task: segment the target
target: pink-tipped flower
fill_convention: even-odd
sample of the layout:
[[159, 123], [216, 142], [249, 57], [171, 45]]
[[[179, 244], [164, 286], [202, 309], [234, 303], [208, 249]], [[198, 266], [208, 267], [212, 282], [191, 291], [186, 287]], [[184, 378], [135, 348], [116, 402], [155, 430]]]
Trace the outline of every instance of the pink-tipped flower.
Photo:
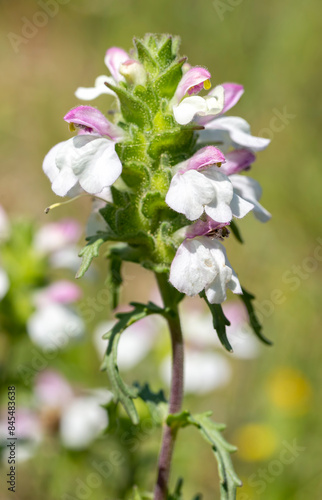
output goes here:
[[49, 223], [40, 228], [36, 234], [35, 237], [34, 245], [37, 250], [44, 253], [50, 253], [64, 248], [69, 245], [77, 243], [82, 233], [82, 230], [79, 223], [75, 220], [66, 218], [61, 220], [58, 222]]
[[[213, 93], [213, 94], [205, 97], [195, 96], [203, 89], [209, 89], [211, 85], [210, 80], [211, 75], [205, 68], [199, 67], [192, 67], [184, 74], [178, 85], [174, 98], [173, 112], [175, 120], [181, 125], [186, 125], [197, 117], [208, 116], [212, 118], [222, 111], [224, 104], [224, 89], [218, 85]], [[183, 97], [188, 93], [188, 97]]]
[[64, 120], [70, 124], [71, 130], [79, 129], [80, 132], [84, 134], [95, 134], [101, 136], [106, 136], [115, 141], [120, 140], [123, 136], [122, 130], [118, 127], [110, 122], [99, 110], [93, 107], [81, 105], [72, 109], [65, 115]]
[[[224, 89], [224, 107], [222, 111], [222, 114], [226, 113], [227, 111], [237, 104], [237, 103], [243, 94], [244, 92], [244, 87], [241, 85], [233, 83], [225, 83], [221, 85]], [[212, 91], [211, 90], [209, 94], [210, 96]]]
[[196, 66], [197, 67], [191, 67], [184, 75], [180, 81], [177, 88], [175, 95], [175, 99], [178, 104], [186, 94], [193, 95], [198, 93], [204, 88], [209, 89], [211, 84], [210, 85], [210, 80], [211, 76], [210, 72], [204, 68]]
[[245, 201], [234, 193], [232, 184], [227, 176], [221, 172], [217, 165], [222, 163], [226, 160], [224, 156], [215, 146], [208, 146], [198, 151], [195, 155], [185, 162], [177, 166], [177, 172], [173, 177], [166, 198], [166, 203], [174, 210], [185, 215], [190, 220], [197, 220], [204, 212], [214, 220], [220, 223], [227, 223], [232, 219], [233, 215], [239, 218], [244, 217], [254, 206], [250, 203]]
[[246, 149], [239, 149], [229, 152], [225, 154], [226, 161], [221, 170], [228, 176], [234, 174], [236, 174], [242, 171], [250, 169], [251, 164], [255, 162], [256, 156], [250, 151]]
[[124, 77], [127, 82], [134, 85], [138, 85], [145, 86], [147, 78], [147, 73], [142, 64], [135, 60], [129, 59], [120, 65], [119, 70], [120, 74]]
[[110, 47], [106, 52], [104, 61], [110, 72], [115, 81], [118, 82], [124, 80], [124, 79], [120, 72], [120, 66], [128, 60], [130, 59], [129, 55], [123, 49], [116, 47]]
[[50, 304], [54, 303], [59, 304], [69, 304], [78, 301], [82, 296], [82, 292], [81, 288], [74, 283], [66, 280], [60, 280], [53, 283], [39, 292], [37, 293], [36, 300], [37, 306], [40, 307]]
[[109, 70], [112, 76], [101, 75], [95, 79], [94, 87], [81, 87], [77, 88], [75, 95], [78, 99], [85, 100], [90, 100], [94, 99], [103, 94], [107, 94], [115, 96], [115, 93], [104, 84], [107, 82], [115, 86], [119, 81], [125, 81], [123, 77], [120, 72], [120, 66], [124, 63], [130, 58], [128, 54], [122, 49], [117, 47], [113, 47], [108, 49], [105, 56], [105, 63]]

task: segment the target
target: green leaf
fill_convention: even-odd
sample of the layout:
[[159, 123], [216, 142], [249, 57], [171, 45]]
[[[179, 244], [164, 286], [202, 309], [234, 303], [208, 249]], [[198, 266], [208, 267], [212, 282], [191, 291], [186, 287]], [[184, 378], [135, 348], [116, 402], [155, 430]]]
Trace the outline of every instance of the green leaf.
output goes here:
[[122, 113], [125, 120], [129, 122], [137, 124], [141, 128], [151, 128], [151, 119], [150, 112], [148, 106], [137, 97], [132, 94], [124, 88], [110, 84], [111, 83], [106, 82], [105, 85], [109, 88], [115, 92], [119, 99]]
[[99, 233], [96, 235], [91, 237], [88, 242], [86, 246], [79, 252], [79, 256], [82, 257], [82, 262], [80, 267], [76, 274], [75, 278], [81, 278], [89, 268], [93, 259], [99, 255], [99, 250], [103, 243], [104, 243], [112, 238], [112, 233]]
[[230, 326], [230, 321], [225, 317], [224, 313], [220, 304], [210, 304], [204, 292], [200, 293], [200, 295], [205, 301], [211, 312], [213, 320], [213, 326], [217, 333], [219, 339], [224, 348], [229, 352], [233, 352], [232, 347], [229, 342], [226, 333], [226, 326]]
[[160, 210], [166, 210], [169, 208], [165, 202], [164, 197], [160, 192], [147, 192], [142, 200], [142, 212], [145, 217], [151, 219], [158, 215]]
[[172, 47], [172, 36], [168, 36], [167, 38], [161, 47], [158, 52], [158, 58], [159, 66], [163, 69], [164, 69], [171, 64], [175, 57], [175, 54], [173, 54]]
[[159, 70], [158, 65], [154, 59], [154, 58], [150, 52], [150, 51], [140, 40], [136, 39], [134, 39], [134, 46], [135, 44], [137, 50], [138, 60], [143, 64], [145, 68], [151, 75], [151, 76], [155, 76], [158, 72]]
[[186, 62], [187, 58], [183, 58], [176, 62], [175, 62], [162, 73], [155, 81], [154, 86], [159, 96], [163, 97], [172, 98], [182, 77], [182, 65]]
[[265, 337], [262, 333], [262, 326], [259, 321], [256, 315], [252, 302], [255, 298], [255, 296], [248, 292], [242, 287], [243, 294], [239, 296], [245, 305], [249, 316], [250, 323], [254, 332], [261, 341], [268, 345], [272, 345], [274, 343]]
[[182, 492], [183, 480], [182, 478], [179, 478], [177, 481], [173, 494], [168, 494], [167, 496], [167, 500], [183, 500]]
[[122, 379], [117, 364], [117, 348], [120, 337], [124, 330], [136, 322], [152, 314], [165, 314], [165, 310], [150, 302], [148, 304], [134, 303], [130, 303], [134, 309], [125, 313], [120, 313], [116, 314], [118, 321], [110, 331], [103, 336], [104, 339], [108, 339], [108, 346], [102, 366], [102, 370], [106, 370], [109, 377], [115, 402], [120, 402], [130, 418], [133, 424], [137, 425], [139, 421], [138, 413], [134, 404], [133, 400], [138, 397], [139, 388], [128, 386]]
[[221, 487], [221, 500], [236, 500], [236, 488], [242, 485], [241, 481], [235, 473], [231, 459], [230, 454], [236, 451], [236, 447], [229, 444], [222, 436], [221, 431], [225, 429], [225, 425], [216, 423], [209, 418], [213, 412], [208, 412], [201, 414], [191, 415], [187, 410], [177, 414], [169, 415], [167, 419], [167, 424], [175, 430], [191, 425], [195, 426], [200, 432], [203, 438], [211, 445], [217, 460], [218, 465], [218, 469]]
[[151, 390], [148, 384], [141, 386], [138, 382], [133, 385], [138, 388], [138, 395], [147, 405], [151, 416], [156, 424], [160, 425], [164, 422], [164, 418], [167, 410], [168, 405], [163, 390], [158, 391], [160, 392], [155, 393]]
[[121, 273], [122, 263], [123, 262], [120, 256], [116, 254], [109, 254], [110, 262], [110, 268], [109, 283], [112, 295], [112, 308], [114, 309], [118, 306], [119, 302], [120, 289], [123, 281]]
[[234, 221], [231, 221], [229, 226], [233, 234], [237, 240], [238, 241], [243, 244], [244, 242], [241, 236], [241, 234], [237, 225]]

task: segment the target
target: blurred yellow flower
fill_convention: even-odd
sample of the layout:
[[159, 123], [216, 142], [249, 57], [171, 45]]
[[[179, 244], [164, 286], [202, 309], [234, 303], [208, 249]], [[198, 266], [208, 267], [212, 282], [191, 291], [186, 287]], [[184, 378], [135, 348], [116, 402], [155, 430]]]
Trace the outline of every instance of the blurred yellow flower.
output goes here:
[[275, 431], [271, 426], [264, 424], [248, 424], [243, 426], [237, 430], [232, 441], [238, 448], [238, 457], [243, 460], [249, 462], [266, 460], [268, 458], [273, 455], [278, 445], [279, 440]]
[[283, 367], [274, 371], [274, 372], [270, 377], [267, 384], [267, 389], [268, 395], [271, 401], [279, 410], [292, 415], [297, 415], [306, 413], [309, 409], [312, 390], [309, 382], [303, 374], [299, 370], [288, 367]]

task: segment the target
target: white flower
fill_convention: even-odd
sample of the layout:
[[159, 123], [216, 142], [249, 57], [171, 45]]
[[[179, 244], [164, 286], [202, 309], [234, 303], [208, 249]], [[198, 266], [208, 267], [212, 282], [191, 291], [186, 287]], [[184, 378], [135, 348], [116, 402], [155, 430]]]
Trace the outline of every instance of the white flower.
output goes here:
[[104, 61], [110, 72], [112, 76], [110, 77], [103, 75], [99, 76], [95, 81], [94, 87], [88, 88], [80, 87], [76, 90], [75, 95], [78, 99], [86, 100], [90, 100], [94, 99], [103, 94], [115, 95], [115, 93], [106, 86], [105, 82], [115, 85], [120, 81], [125, 81], [125, 78], [121, 75], [120, 71], [121, 65], [130, 59], [129, 55], [122, 49], [117, 47], [113, 47], [107, 50]]
[[245, 200], [235, 193], [230, 179], [215, 165], [220, 164], [226, 160], [224, 156], [215, 146], [208, 146], [198, 151], [188, 160], [176, 166], [177, 173], [173, 177], [166, 198], [166, 203], [174, 210], [185, 215], [190, 220], [197, 220], [204, 212], [215, 221], [222, 223], [229, 222], [233, 216], [240, 218], [245, 216], [249, 211], [253, 209], [253, 204]]
[[108, 403], [111, 398], [111, 394], [107, 391], [103, 389], [95, 392], [88, 396], [78, 397], [72, 400], [71, 402], [62, 413], [60, 424], [60, 433], [61, 439], [65, 447], [76, 450], [86, 449], [96, 437], [97, 438], [108, 426], [108, 420], [107, 411], [101, 405]]
[[0, 268], [0, 300], [2, 300], [7, 293], [9, 289], [10, 285], [9, 279], [7, 274], [4, 269]]
[[271, 219], [271, 215], [259, 202], [262, 195], [262, 189], [259, 183], [255, 180], [249, 177], [242, 175], [235, 174], [228, 176], [234, 188], [234, 192], [241, 198], [245, 200], [253, 205], [253, 212], [256, 218], [262, 222], [266, 222]]
[[90, 134], [84, 134], [72, 138], [53, 147], [44, 159], [43, 170], [52, 183], [52, 188], [55, 193], [60, 196], [70, 196], [75, 194], [75, 189], [79, 191], [84, 191], [90, 194], [98, 195], [106, 188], [112, 185], [121, 174], [122, 170], [122, 164], [115, 150], [115, 143], [107, 138]]
[[34, 312], [28, 320], [27, 325], [27, 330], [31, 340], [42, 349], [58, 350], [65, 347], [69, 342], [81, 339], [85, 332], [85, 326], [83, 320], [69, 307], [59, 304], [53, 303], [40, 308]]
[[[185, 352], [184, 386], [185, 392], [190, 393], [204, 394], [224, 386], [230, 381], [232, 372], [228, 361], [220, 354], [212, 352], [200, 352], [187, 348], [186, 347]], [[160, 369], [163, 380], [170, 386], [171, 374], [171, 361], [169, 356], [163, 362]]]
[[0, 242], [4, 240], [8, 239], [8, 238], [10, 234], [10, 224], [9, 219], [5, 211], [1, 205], [0, 206]]
[[226, 298], [226, 289], [229, 288], [235, 293], [242, 293], [241, 287], [238, 279], [228, 260], [225, 249], [222, 244], [215, 239], [207, 236], [198, 236], [191, 239], [187, 238], [179, 247], [171, 266], [170, 273], [170, 281], [175, 288], [189, 296], [193, 296], [204, 290], [210, 303], [222, 303]]
[[232, 117], [220, 116], [205, 124], [205, 130], [201, 130], [199, 133], [198, 143], [202, 144], [207, 143], [219, 143], [222, 150], [226, 152], [232, 147], [239, 148], [246, 148], [252, 151], [260, 151], [266, 148], [270, 142], [270, 140], [265, 138], [257, 137], [251, 135], [250, 125], [243, 119], [239, 117]]
[[[118, 365], [121, 370], [128, 370], [132, 368], [144, 359], [155, 343], [156, 334], [160, 327], [160, 320], [157, 316], [144, 318], [128, 327], [121, 335], [118, 347]], [[114, 326], [115, 322], [109, 321], [100, 324], [97, 328], [94, 335], [94, 340], [97, 351], [100, 357], [103, 357], [107, 348], [108, 342], [101, 337], [110, 330]]]

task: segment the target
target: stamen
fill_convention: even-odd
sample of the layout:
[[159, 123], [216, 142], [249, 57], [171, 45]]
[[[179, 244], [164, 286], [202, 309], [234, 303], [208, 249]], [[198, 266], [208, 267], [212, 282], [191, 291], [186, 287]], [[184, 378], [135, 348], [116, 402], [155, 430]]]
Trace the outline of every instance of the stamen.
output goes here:
[[70, 132], [75, 132], [76, 130], [75, 124], [73, 123], [69, 123], [69, 128]]
[[211, 87], [211, 83], [209, 79], [208, 79], [204, 81], [203, 84], [205, 90], [209, 90]]

